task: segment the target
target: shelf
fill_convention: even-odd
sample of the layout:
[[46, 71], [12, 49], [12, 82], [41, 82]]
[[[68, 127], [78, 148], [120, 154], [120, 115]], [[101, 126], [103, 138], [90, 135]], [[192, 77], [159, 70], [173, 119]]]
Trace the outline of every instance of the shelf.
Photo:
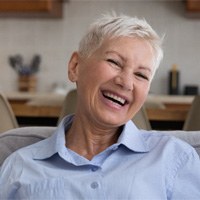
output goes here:
[[44, 17], [61, 18], [62, 16], [62, 0], [0, 0], [0, 16], [3, 17]]

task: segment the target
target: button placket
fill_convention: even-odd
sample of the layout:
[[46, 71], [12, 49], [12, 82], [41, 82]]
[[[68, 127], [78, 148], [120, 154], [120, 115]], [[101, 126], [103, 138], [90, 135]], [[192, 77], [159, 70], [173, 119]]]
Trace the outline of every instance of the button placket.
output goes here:
[[93, 189], [99, 189], [100, 187], [100, 182], [99, 182], [101, 178], [100, 173], [99, 175], [100, 171], [97, 171], [101, 168], [100, 167], [93, 165], [95, 166], [91, 166], [91, 169], [90, 169], [93, 175], [92, 176], [93, 178], [91, 180], [90, 187]]

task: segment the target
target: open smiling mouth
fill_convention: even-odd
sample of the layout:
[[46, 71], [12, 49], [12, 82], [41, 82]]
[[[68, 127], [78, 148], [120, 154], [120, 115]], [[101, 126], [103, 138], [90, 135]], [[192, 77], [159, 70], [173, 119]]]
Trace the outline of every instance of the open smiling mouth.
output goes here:
[[128, 103], [126, 99], [123, 98], [108, 92], [103, 92], [103, 96], [109, 100], [116, 104], [120, 104], [118, 105], [123, 106], [127, 104]]

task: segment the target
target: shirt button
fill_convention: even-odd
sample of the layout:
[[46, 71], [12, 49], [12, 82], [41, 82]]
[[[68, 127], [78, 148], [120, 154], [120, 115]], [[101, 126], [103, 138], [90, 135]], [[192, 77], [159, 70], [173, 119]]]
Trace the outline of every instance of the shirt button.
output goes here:
[[96, 182], [92, 182], [91, 184], [91, 188], [95, 189], [98, 188], [99, 184]]
[[98, 167], [96, 166], [94, 166], [90, 169], [94, 172], [98, 170]]

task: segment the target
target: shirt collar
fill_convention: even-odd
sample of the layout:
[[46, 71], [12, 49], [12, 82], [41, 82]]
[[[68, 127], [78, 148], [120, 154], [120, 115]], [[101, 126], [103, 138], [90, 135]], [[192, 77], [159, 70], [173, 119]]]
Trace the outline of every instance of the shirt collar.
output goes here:
[[45, 159], [50, 157], [57, 153], [59, 153], [63, 154], [66, 152], [65, 139], [65, 134], [66, 130], [70, 128], [73, 118], [73, 117], [71, 114], [70, 116], [63, 118], [53, 135], [46, 139], [38, 143], [38, 147], [34, 154], [33, 155], [33, 159]]
[[132, 121], [133, 120], [130, 120], [124, 125], [123, 130], [118, 140], [118, 144], [122, 144], [131, 150], [135, 152], [149, 152], [150, 150], [150, 149], [147, 143], [146, 143], [142, 133], [142, 130], [138, 129]]
[[[58, 153], [61, 155], [66, 155], [67, 149], [65, 145], [65, 134], [66, 130], [70, 128], [73, 118], [72, 114], [69, 116], [64, 118], [61, 122], [53, 135], [46, 139], [38, 143], [37, 149], [33, 155], [33, 159], [44, 159], [49, 158], [55, 154]], [[142, 135], [142, 130], [139, 130], [130, 119], [129, 123], [128, 121], [124, 126], [121, 134], [116, 145], [118, 146], [121, 144], [125, 146], [129, 149], [135, 152], [148, 152], [149, 148]]]

